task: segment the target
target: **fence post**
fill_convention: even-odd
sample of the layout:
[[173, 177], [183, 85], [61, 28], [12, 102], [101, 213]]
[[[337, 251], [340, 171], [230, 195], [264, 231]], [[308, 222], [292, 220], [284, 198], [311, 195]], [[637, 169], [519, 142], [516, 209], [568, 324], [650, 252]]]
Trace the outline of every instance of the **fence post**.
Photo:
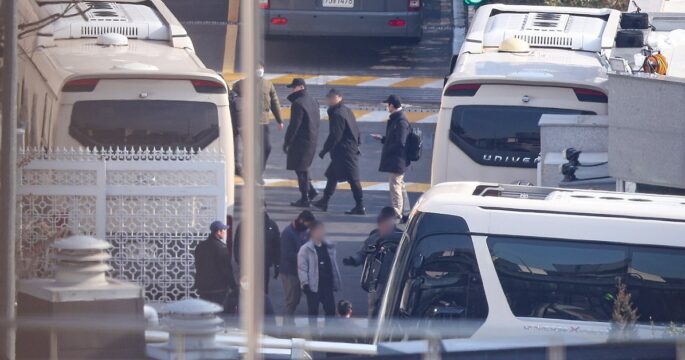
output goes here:
[[101, 157], [96, 173], [96, 183], [97, 189], [95, 214], [96, 213], [95, 225], [96, 237], [100, 239], [106, 239], [107, 215], [107, 182], [106, 178], [107, 168], [107, 160]]

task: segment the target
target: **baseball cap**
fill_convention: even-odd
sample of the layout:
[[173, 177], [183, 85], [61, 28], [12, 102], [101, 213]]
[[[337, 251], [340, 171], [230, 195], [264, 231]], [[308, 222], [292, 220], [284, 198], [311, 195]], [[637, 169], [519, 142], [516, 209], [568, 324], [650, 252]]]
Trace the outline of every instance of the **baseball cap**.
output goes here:
[[327, 98], [338, 96], [342, 97], [342, 95], [337, 89], [333, 88], [331, 88], [328, 92], [326, 96]]
[[210, 230], [211, 232], [215, 232], [219, 230], [225, 230], [229, 228], [227, 225], [222, 222], [218, 220], [213, 222], [212, 222], [210, 226]]
[[401, 106], [401, 100], [399, 97], [399, 96], [392, 94], [394, 95], [389, 95], [387, 99], [384, 102], [384, 103], [393, 105], [396, 108], [400, 108]]
[[303, 85], [302, 86], [306, 85], [305, 80], [302, 78], [293, 78], [291, 84], [290, 84], [285, 87], [289, 88], [293, 88], [299, 86]]

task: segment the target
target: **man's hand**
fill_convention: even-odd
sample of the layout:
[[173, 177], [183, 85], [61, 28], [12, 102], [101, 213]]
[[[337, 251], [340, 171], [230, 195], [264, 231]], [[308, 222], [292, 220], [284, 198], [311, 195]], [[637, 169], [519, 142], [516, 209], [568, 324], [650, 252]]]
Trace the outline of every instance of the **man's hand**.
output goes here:
[[346, 266], [354, 266], [357, 264], [352, 256], [348, 256], [350, 257], [343, 258], [343, 264]]
[[280, 273], [280, 267], [279, 265], [275, 265], [274, 268], [274, 274], [273, 278], [276, 279], [277, 279]]
[[322, 151], [318, 154], [321, 159], [325, 159], [324, 158], [326, 154], [326, 152]]
[[279, 122], [278, 124], [277, 122], [277, 127], [279, 130], [283, 130], [285, 127], [284, 123], [283, 122]]
[[288, 153], [288, 149], [289, 149], [288, 145], [284, 144], [282, 150], [283, 148], [283, 152], [287, 154]]
[[372, 138], [373, 138], [379, 141], [382, 141], [383, 137], [381, 134], [374, 133], [370, 134]]
[[303, 293], [308, 294], [306, 295], [313, 294], [313, 292], [308, 284], [304, 284], [302, 288]]

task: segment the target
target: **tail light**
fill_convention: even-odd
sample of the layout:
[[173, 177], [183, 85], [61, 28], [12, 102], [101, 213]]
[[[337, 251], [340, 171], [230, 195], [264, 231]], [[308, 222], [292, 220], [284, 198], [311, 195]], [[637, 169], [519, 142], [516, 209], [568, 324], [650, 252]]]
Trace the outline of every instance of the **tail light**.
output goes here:
[[99, 79], [76, 79], [67, 82], [62, 89], [63, 92], [89, 92], [93, 91], [98, 83]]
[[406, 21], [402, 19], [392, 19], [388, 21], [388, 25], [391, 27], [402, 27], [406, 26]]
[[259, 8], [264, 9], [269, 9], [270, 7], [270, 0], [259, 0], [259, 4], [258, 2]]
[[200, 93], [221, 94], [226, 94], [227, 92], [226, 86], [221, 82], [206, 80], [191, 80], [192, 84], [194, 87], [196, 92]]
[[608, 103], [608, 96], [602, 92], [594, 90], [582, 88], [573, 88], [573, 90], [578, 100], [578, 101], [585, 102]]
[[409, 0], [408, 5], [408, 10], [411, 11], [420, 11], [421, 7], [421, 0]]
[[454, 84], [447, 87], [444, 92], [444, 96], [474, 96], [480, 88], [480, 84]]
[[287, 25], [288, 23], [288, 19], [283, 17], [275, 17], [271, 19], [271, 23], [274, 25]]

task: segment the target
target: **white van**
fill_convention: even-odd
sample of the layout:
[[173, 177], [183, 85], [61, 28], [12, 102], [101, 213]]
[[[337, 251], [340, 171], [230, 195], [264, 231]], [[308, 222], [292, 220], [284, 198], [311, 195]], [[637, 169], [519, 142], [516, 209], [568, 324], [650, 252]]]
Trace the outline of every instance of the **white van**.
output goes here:
[[617, 10], [493, 4], [480, 7], [459, 53], [453, 60], [452, 71], [444, 87], [436, 131], [432, 167], [432, 184], [450, 181], [478, 181], [508, 183], [520, 181], [536, 183], [535, 162], [540, 150], [540, 135], [538, 122], [542, 114], [607, 114], [607, 74], [598, 54], [611, 51], [621, 14]]
[[685, 197], [678, 197], [547, 188], [467, 182], [438, 184], [423, 195], [413, 210], [408, 227], [398, 247], [382, 303], [377, 341], [388, 341], [415, 338], [448, 319], [447, 328], [458, 330], [456, 337], [470, 339], [560, 337], [565, 335], [605, 341], [610, 334], [612, 314], [619, 281], [625, 285], [639, 317], [635, 335], [645, 338], [662, 338], [666, 324], [685, 322]]

